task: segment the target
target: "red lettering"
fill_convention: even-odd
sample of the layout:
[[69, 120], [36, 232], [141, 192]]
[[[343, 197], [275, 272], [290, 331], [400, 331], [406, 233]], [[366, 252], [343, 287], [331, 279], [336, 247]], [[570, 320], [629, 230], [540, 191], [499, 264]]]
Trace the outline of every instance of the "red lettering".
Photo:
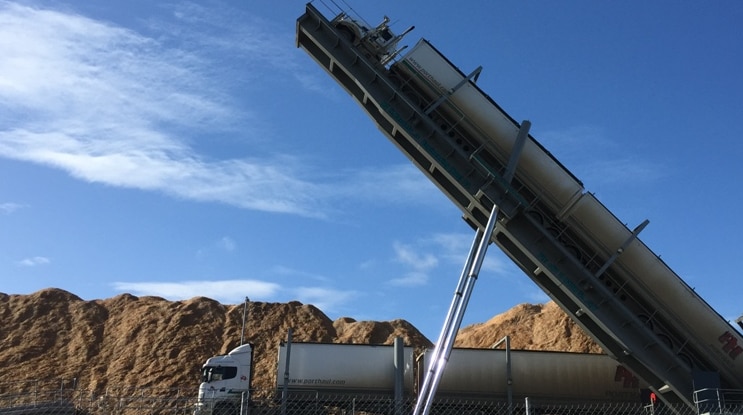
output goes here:
[[620, 365], [618, 365], [615, 372], [615, 382], [623, 381], [623, 387], [628, 388], [639, 388], [639, 379], [635, 376], [626, 368]]
[[722, 348], [723, 351], [728, 353], [729, 356], [734, 359], [743, 352], [743, 347], [739, 346], [736, 338], [728, 331], [726, 331], [718, 338], [719, 342], [724, 344]]

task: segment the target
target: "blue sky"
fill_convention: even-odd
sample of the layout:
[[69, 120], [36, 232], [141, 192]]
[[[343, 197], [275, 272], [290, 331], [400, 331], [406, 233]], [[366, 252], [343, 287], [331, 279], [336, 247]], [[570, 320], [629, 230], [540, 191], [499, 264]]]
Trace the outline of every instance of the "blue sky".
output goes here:
[[[305, 1], [162, 2], [0, 1], [0, 292], [25, 295], [51, 286], [65, 289], [88, 301], [125, 293], [160, 296], [173, 301], [204, 295], [226, 304], [239, 304], [247, 296], [256, 301], [281, 302], [295, 300], [316, 305], [333, 319], [346, 315], [361, 320], [407, 319], [431, 339], [437, 338], [473, 234], [455, 207], [375, 127], [358, 106], [294, 42], [295, 21], [304, 11]], [[477, 84], [517, 120], [530, 119], [532, 133], [630, 228], [650, 219], [640, 238], [724, 317], [733, 320], [742, 314], [738, 260], [743, 243], [741, 160], [743, 156], [743, 2], [730, 0], [711, 3], [684, 1], [630, 2], [471, 1], [439, 2], [379, 0], [350, 3], [356, 12], [373, 24], [389, 14], [397, 31], [416, 25], [406, 43], [425, 37], [465, 72], [484, 66]], [[544, 293], [492, 246], [463, 323], [481, 322], [518, 304], [548, 301]], [[331, 18], [328, 8], [318, 2], [316, 6]]]

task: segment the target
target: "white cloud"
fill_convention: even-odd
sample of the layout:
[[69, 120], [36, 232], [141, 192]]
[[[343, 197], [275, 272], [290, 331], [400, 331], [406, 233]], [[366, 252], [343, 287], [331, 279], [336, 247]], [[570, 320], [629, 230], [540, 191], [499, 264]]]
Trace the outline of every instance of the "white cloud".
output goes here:
[[298, 287], [291, 290], [291, 295], [294, 295], [296, 299], [304, 304], [312, 304], [327, 314], [334, 313], [338, 311], [343, 306], [349, 303], [356, 295], [356, 291], [347, 291], [318, 287]]
[[15, 212], [15, 211], [24, 207], [26, 207], [24, 205], [16, 203], [8, 202], [4, 203], [0, 203], [0, 214], [11, 214]]
[[199, 296], [211, 298], [225, 304], [234, 304], [241, 303], [246, 295], [253, 300], [273, 300], [281, 288], [279, 284], [256, 280], [237, 280], [199, 281], [173, 282], [114, 282], [112, 285], [115, 290], [138, 296], [158, 296], [172, 301], [183, 300]]
[[[270, 66], [274, 74], [292, 77], [303, 89], [335, 99], [342, 98], [337, 92], [337, 88], [328, 88], [335, 83], [325, 76], [319, 76], [316, 70], [300, 63], [293, 57], [295, 49], [287, 46], [294, 42], [294, 33], [286, 30], [286, 26], [265, 20], [228, 7], [221, 3], [217, 8], [191, 2], [182, 2], [175, 5], [174, 15], [183, 26], [168, 25], [164, 27], [155, 27], [160, 31], [164, 31], [166, 36], [173, 37], [178, 41], [185, 41], [197, 48], [241, 57], [240, 64], [225, 69], [237, 71], [235, 78], [247, 82], [253, 82], [266, 74], [259, 71], [245, 71], [245, 62], [260, 62]], [[201, 30], [184, 30], [184, 26], [201, 28]]]
[[222, 248], [226, 251], [231, 252], [235, 251], [237, 249], [237, 245], [235, 241], [231, 238], [226, 236], [221, 239], [219, 243]]
[[18, 262], [18, 266], [31, 267], [47, 264], [51, 262], [49, 258], [41, 256], [32, 257], [26, 258]]
[[407, 204], [412, 203], [431, 205], [437, 202], [443, 202], [447, 200], [430, 180], [421, 172], [411, 164], [399, 164], [385, 167], [384, 169], [368, 169], [347, 172], [345, 180], [334, 185], [332, 190], [335, 197], [361, 199], [370, 203], [382, 203], [386, 204], [403, 203]]
[[[448, 263], [463, 266], [466, 260], [474, 239], [475, 233], [473, 230], [471, 234], [463, 233], [441, 233], [432, 235], [429, 242], [435, 246], [438, 253], [437, 255]], [[497, 275], [504, 275], [509, 273], [508, 267], [512, 265], [496, 245], [490, 244], [481, 268], [481, 272], [491, 273]]]
[[229, 106], [228, 92], [209, 75], [210, 61], [196, 52], [185, 49], [167, 48], [155, 40], [131, 31], [97, 22], [81, 16], [28, 8], [11, 4], [0, 7], [0, 79], [0, 110], [6, 111], [6, 123], [0, 126], [0, 156], [53, 166], [83, 180], [117, 186], [159, 191], [199, 201], [216, 201], [250, 209], [316, 216], [321, 207], [314, 197], [317, 186], [301, 179], [289, 166], [298, 165], [284, 156], [262, 155], [253, 159], [209, 160], [186, 144], [193, 134], [228, 129], [240, 121], [241, 115]]
[[564, 131], [553, 131], [543, 134], [542, 141], [546, 147], [589, 187], [620, 184], [625, 185], [634, 185], [641, 183], [653, 182], [667, 176], [670, 170], [668, 166], [658, 162], [645, 159], [633, 149], [634, 154], [607, 136], [603, 130], [595, 126], [585, 125], [573, 127]]
[[396, 242], [393, 245], [397, 261], [414, 268], [423, 270], [435, 267], [438, 263], [436, 257], [430, 254], [421, 254], [413, 250], [411, 246]]
[[356, 295], [356, 291], [347, 291], [324, 287], [315, 287], [305, 286], [286, 288], [276, 283], [257, 280], [241, 279], [229, 280], [165, 282], [116, 282], [111, 285], [116, 291], [129, 293], [136, 296], [157, 296], [173, 301], [183, 300], [201, 296], [211, 298], [223, 304], [237, 304], [243, 302], [246, 296], [253, 301], [286, 302], [295, 300], [307, 304], [314, 305], [326, 313], [334, 312], [352, 300]]
[[587, 164], [584, 169], [586, 181], [592, 183], [599, 185], [610, 184], [626, 184], [653, 182], [661, 179], [669, 175], [670, 170], [664, 165], [660, 163], [653, 163], [646, 161], [634, 156], [609, 160], [598, 160]]
[[[472, 234], [460, 233], [438, 233], [418, 240], [411, 244], [394, 243], [395, 262], [402, 264], [406, 269], [399, 278], [391, 279], [390, 284], [400, 286], [414, 286], [427, 284], [433, 271], [440, 268], [455, 269], [460, 273], [467, 258], [474, 236], [474, 230]], [[509, 277], [520, 272], [514, 272], [514, 265], [504, 255], [497, 246], [490, 244], [479, 275], [489, 274], [498, 277]]]
[[324, 275], [314, 273], [302, 270], [296, 269], [281, 265], [276, 266], [272, 267], [271, 272], [276, 275], [284, 277], [288, 277], [305, 280], [309, 279], [325, 283], [331, 281], [331, 278]]
[[[377, 203], [410, 202], [428, 203], [434, 197], [441, 197], [424, 176], [409, 165], [373, 170], [344, 172], [318, 182], [300, 158], [251, 147], [252, 156], [233, 159], [212, 159], [194, 148], [203, 135], [223, 133], [240, 134], [242, 143], [256, 142], [261, 134], [249, 129], [257, 123], [252, 111], [234, 91], [249, 73], [271, 73], [277, 71], [300, 71], [284, 45], [270, 35], [269, 24], [248, 16], [210, 9], [191, 3], [179, 6], [174, 15], [181, 19], [169, 23], [151, 22], [152, 36], [69, 13], [27, 7], [11, 3], [0, 3], [0, 109], [5, 115], [0, 127], [0, 156], [58, 168], [81, 180], [107, 185], [161, 192], [177, 197], [199, 201], [223, 203], [247, 209], [327, 218], [334, 206], [349, 198]], [[218, 62], [214, 55], [232, 56], [242, 64]]]
[[585, 157], [586, 144], [591, 143], [594, 148], [609, 149], [616, 148], [615, 144], [607, 138], [603, 129], [593, 125], [576, 125], [562, 131], [547, 131], [541, 136], [540, 141], [548, 147], [557, 150], [568, 155], [576, 155]]
[[427, 273], [414, 270], [412, 270], [405, 273], [400, 277], [391, 279], [389, 283], [394, 286], [401, 286], [406, 287], [427, 285], [430, 277]]
[[432, 254], [428, 253], [419, 253], [416, 249], [409, 245], [396, 242], [392, 245], [395, 253], [395, 261], [402, 264], [408, 269], [402, 277], [392, 279], [388, 283], [398, 286], [415, 286], [427, 284], [429, 277], [428, 272], [436, 267], [440, 261]]
[[228, 160], [210, 160], [186, 144], [193, 134], [223, 130], [239, 122], [242, 116], [229, 107], [228, 92], [209, 76], [209, 66], [215, 64], [192, 50], [167, 48], [155, 40], [124, 29], [104, 24], [80, 16], [4, 3], [0, 8], [0, 106], [6, 121], [0, 125], [0, 156], [53, 166], [83, 180], [117, 186], [159, 191], [190, 199], [221, 202], [250, 209], [317, 216], [321, 206], [314, 196], [319, 187], [302, 179], [288, 166], [299, 165], [285, 156], [274, 155]]
[[466, 258], [473, 240], [475, 233], [473, 230], [472, 234], [458, 233], [440, 233], [432, 235], [429, 240], [429, 243], [436, 247], [441, 252], [440, 255], [443, 259], [450, 263], [459, 263], [463, 264]]

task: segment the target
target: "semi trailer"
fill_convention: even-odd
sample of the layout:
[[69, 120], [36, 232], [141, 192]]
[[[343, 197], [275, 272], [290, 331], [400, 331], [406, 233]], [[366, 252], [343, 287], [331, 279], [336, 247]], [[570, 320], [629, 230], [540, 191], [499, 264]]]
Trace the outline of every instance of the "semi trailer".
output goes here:
[[[467, 74], [459, 69], [426, 39], [421, 39], [403, 55], [397, 41], [393, 59], [380, 60], [365, 53], [359, 45], [364, 39], [350, 38], [339, 31], [338, 18], [328, 20], [310, 3], [297, 21], [296, 44], [346, 90], [382, 133], [461, 210], [464, 219], [474, 230], [484, 230], [496, 206], [498, 215], [490, 241], [500, 248], [581, 327], [598, 342], [609, 355], [644, 381], [661, 400], [695, 407], [694, 391], [705, 388], [743, 389], [743, 336], [638, 238], [648, 220], [630, 229], [592, 194], [584, 189], [583, 183], [531, 135], [517, 145], [517, 138], [525, 123], [518, 123], [476, 84], [481, 68]], [[510, 172], [511, 160], [517, 160], [515, 171]]]
[[[440, 384], [438, 399], [450, 402], [489, 403], [528, 399], [543, 403], [641, 403], [641, 396], [647, 385], [607, 355], [579, 353], [516, 350], [454, 348], [451, 354], [449, 364]], [[432, 352], [430, 348], [418, 351], [399, 342], [395, 345], [340, 344], [299, 342], [293, 343], [280, 342], [277, 349], [274, 396], [279, 403], [283, 398], [293, 404], [338, 402], [344, 397], [353, 397], [357, 409], [397, 400], [411, 401], [415, 399]], [[241, 405], [245, 405], [250, 400], [253, 360], [252, 345], [244, 344], [225, 355], [208, 358], [203, 366], [196, 414], [237, 414]]]

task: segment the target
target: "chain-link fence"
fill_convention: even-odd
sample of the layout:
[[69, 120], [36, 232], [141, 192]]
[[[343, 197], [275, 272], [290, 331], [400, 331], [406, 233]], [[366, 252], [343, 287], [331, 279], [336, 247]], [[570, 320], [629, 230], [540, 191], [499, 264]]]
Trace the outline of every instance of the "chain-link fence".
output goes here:
[[743, 390], [709, 388], [694, 391], [694, 399], [699, 413], [726, 414], [743, 414]]
[[70, 414], [113, 415], [157, 414], [161, 415], [192, 414], [196, 402], [194, 390], [177, 388], [155, 388], [109, 387], [98, 393], [77, 388], [75, 381], [51, 380], [34, 380], [0, 383], [0, 415], [66, 415]]
[[[244, 393], [242, 403], [238, 393], [234, 401], [222, 402], [207, 402], [198, 407], [195, 396], [196, 388], [109, 388], [99, 393], [79, 389], [71, 382], [37, 382], [24, 382], [11, 390], [4, 384], [0, 384], [0, 415], [223, 415], [410, 415], [413, 411], [415, 400], [396, 400], [389, 396], [351, 395], [321, 396], [304, 393], [300, 396], [288, 394], [286, 399], [277, 398], [274, 391], [254, 391], [251, 399]], [[509, 404], [503, 401], [491, 401], [456, 399], [437, 399], [431, 406], [430, 415], [656, 415], [697, 415], [702, 413], [725, 414], [743, 414], [743, 394], [739, 391], [710, 390], [701, 394], [703, 406], [697, 409], [682, 404], [670, 406], [660, 403], [655, 406], [633, 403], [582, 402], [578, 403], [541, 401], [537, 399], [524, 399]], [[720, 394], [721, 399], [714, 398]]]

